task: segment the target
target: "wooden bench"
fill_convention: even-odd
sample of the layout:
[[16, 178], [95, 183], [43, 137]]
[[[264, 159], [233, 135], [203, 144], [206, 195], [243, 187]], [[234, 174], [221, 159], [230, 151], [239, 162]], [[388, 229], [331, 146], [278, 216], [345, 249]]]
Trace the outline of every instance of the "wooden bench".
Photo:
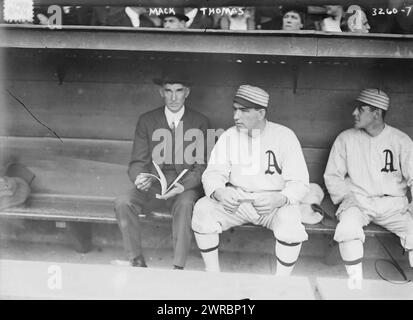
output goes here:
[[[63, 139], [62, 142], [55, 138], [23, 137], [0, 137], [0, 147], [2, 151], [3, 163], [11, 158], [25, 165], [35, 173], [36, 177], [32, 184], [32, 193], [29, 199], [22, 205], [0, 211], [1, 217], [41, 220], [61, 221], [68, 222], [76, 240], [76, 245], [79, 251], [87, 252], [91, 242], [90, 223], [117, 223], [114, 211], [114, 201], [117, 195], [125, 193], [131, 185], [126, 173], [132, 142], [128, 141], [72, 139]], [[328, 149], [303, 148], [312, 181], [322, 184], [322, 176], [328, 155]], [[335, 222], [330, 220], [327, 224], [306, 225], [306, 230], [310, 233], [319, 233], [330, 234], [334, 232]], [[142, 215], [143, 221], [169, 221], [171, 217], [168, 212], [157, 211]], [[366, 235], [387, 234], [388, 232], [380, 227], [372, 225], [366, 228]], [[332, 204], [325, 200], [324, 207], [331, 210]], [[258, 228], [252, 225], [245, 225], [240, 228]]]

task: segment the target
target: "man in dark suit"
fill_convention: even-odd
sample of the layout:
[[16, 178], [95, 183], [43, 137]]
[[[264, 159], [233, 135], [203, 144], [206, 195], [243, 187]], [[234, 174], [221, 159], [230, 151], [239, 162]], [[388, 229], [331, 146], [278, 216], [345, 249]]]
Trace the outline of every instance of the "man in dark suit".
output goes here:
[[[164, 101], [163, 106], [140, 116], [136, 128], [131, 159], [128, 171], [130, 179], [135, 185], [127, 195], [120, 197], [116, 200], [115, 209], [125, 248], [132, 266], [147, 267], [142, 252], [139, 214], [161, 206], [166, 206], [171, 209], [174, 256], [174, 269], [183, 269], [191, 246], [192, 235], [191, 224], [192, 213], [194, 204], [202, 195], [201, 176], [206, 166], [205, 138], [207, 133], [208, 123], [208, 118], [184, 105], [186, 99], [190, 92], [188, 76], [181, 70], [174, 70], [170, 69], [163, 73], [161, 79], [153, 79], [160, 87], [159, 92]], [[143, 173], [152, 173], [157, 175], [152, 161], [158, 164], [164, 173], [169, 185], [185, 168], [189, 170], [170, 191], [160, 196], [160, 185], [157, 180]]]

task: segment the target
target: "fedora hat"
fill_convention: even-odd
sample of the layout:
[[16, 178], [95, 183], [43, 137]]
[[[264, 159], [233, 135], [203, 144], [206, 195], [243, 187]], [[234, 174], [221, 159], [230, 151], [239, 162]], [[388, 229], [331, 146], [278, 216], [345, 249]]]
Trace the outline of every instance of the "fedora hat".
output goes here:
[[186, 71], [182, 69], [178, 68], [168, 68], [163, 70], [160, 78], [154, 78], [153, 81], [156, 84], [161, 86], [167, 83], [178, 83], [186, 86], [190, 86], [192, 83]]
[[160, 16], [161, 19], [163, 19], [170, 16], [176, 17], [180, 20], [184, 20], [185, 22], [189, 21], [189, 17], [185, 15], [185, 13], [184, 8], [173, 8], [173, 11], [171, 11], [168, 13], [161, 15]]

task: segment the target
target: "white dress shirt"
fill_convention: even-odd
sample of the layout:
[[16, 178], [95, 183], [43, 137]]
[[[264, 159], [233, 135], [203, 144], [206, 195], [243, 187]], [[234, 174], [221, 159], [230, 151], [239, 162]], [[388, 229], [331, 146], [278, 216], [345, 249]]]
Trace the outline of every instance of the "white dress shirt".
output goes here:
[[170, 128], [172, 128], [172, 124], [174, 124], [175, 129], [178, 126], [179, 122], [182, 118], [184, 114], [185, 110], [185, 106], [182, 107], [179, 111], [175, 113], [171, 111], [165, 106], [165, 114], [167, 122]]

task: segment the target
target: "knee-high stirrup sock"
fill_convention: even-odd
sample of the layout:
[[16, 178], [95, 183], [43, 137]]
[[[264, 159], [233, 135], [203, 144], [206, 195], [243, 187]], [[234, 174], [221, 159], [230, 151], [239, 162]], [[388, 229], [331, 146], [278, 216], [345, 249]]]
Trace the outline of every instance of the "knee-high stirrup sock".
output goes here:
[[276, 239], [275, 250], [277, 261], [276, 276], [289, 276], [291, 273], [298, 258], [301, 248], [302, 244], [301, 242], [293, 243], [287, 243]]
[[349, 277], [348, 286], [351, 289], [362, 289], [363, 272], [362, 271], [362, 261], [364, 253], [363, 250], [363, 243], [359, 240], [355, 240], [345, 241], [339, 243], [339, 247], [341, 256], [345, 265], [346, 270]]
[[209, 272], [220, 272], [219, 261], [218, 251], [219, 243], [219, 234], [202, 234], [195, 232], [195, 238], [205, 265], [205, 270]]

